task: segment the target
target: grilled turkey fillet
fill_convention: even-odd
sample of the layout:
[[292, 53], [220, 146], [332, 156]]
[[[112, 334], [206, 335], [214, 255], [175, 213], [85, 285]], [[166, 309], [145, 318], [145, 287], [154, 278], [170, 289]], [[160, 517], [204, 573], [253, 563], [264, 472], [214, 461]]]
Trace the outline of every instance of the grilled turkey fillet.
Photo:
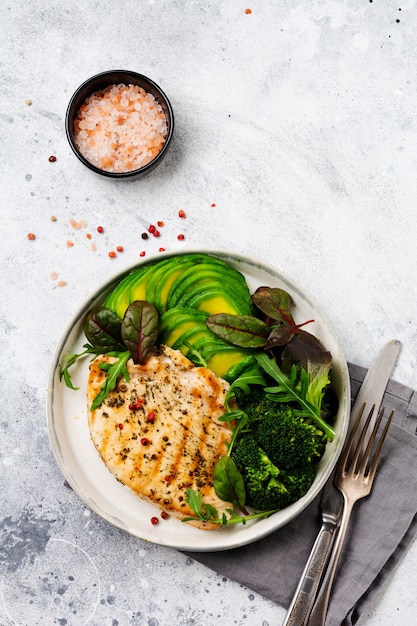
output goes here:
[[[227, 443], [230, 439], [230, 429], [217, 419], [225, 412], [224, 401], [229, 385], [206, 368], [197, 367], [180, 352], [162, 345], [156, 353], [150, 356], [144, 365], [136, 365], [131, 359], [127, 365], [130, 381], [120, 378], [117, 386], [96, 410], [88, 411], [91, 439], [107, 467], [119, 481], [131, 489], [139, 496], [179, 519], [195, 515], [186, 502], [186, 490], [190, 488], [202, 493], [204, 501], [215, 507], [220, 515], [232, 506], [217, 497], [213, 485], [213, 471], [216, 461], [227, 452]], [[100, 355], [90, 365], [88, 384], [88, 407], [90, 407], [106, 377], [106, 373], [99, 367], [100, 363], [113, 362], [115, 357]], [[194, 526], [205, 529], [218, 528], [215, 524], [199, 521], [191, 522]]]

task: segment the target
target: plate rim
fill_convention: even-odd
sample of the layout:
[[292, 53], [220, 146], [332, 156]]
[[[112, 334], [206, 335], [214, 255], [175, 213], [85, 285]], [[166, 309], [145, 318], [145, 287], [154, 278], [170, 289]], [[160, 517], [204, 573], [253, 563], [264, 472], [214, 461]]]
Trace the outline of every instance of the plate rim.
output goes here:
[[[299, 515], [311, 502], [321, 490], [336, 464], [348, 431], [351, 395], [350, 380], [348, 366], [340, 342], [330, 321], [316, 301], [293, 280], [274, 266], [249, 255], [217, 248], [189, 248], [179, 251], [166, 251], [151, 255], [126, 267], [114, 274], [95, 289], [71, 317], [55, 349], [49, 370], [46, 403], [47, 430], [50, 447], [56, 462], [65, 479], [77, 496], [91, 509], [103, 519], [114, 526], [140, 539], [159, 545], [190, 552], [206, 552], [225, 551], [253, 543], [278, 530]], [[338, 365], [343, 383], [343, 397], [339, 399], [343, 405], [343, 411], [337, 445], [330, 460], [325, 467], [320, 480], [299, 500], [283, 510], [286, 514], [284, 522], [273, 525], [274, 516], [280, 515], [281, 511], [264, 520], [259, 520], [255, 524], [245, 527], [253, 529], [251, 534], [237, 539], [240, 534], [236, 532], [236, 539], [226, 545], [220, 542], [209, 545], [196, 545], [195, 541], [187, 543], [172, 542], [163, 537], [144, 536], [147, 533], [137, 533], [120, 519], [105, 511], [92, 499], [84, 493], [80, 493], [79, 486], [66, 466], [57, 432], [53, 407], [57, 373], [62, 355], [71, 334], [94, 303], [117, 284], [124, 276], [138, 268], [170, 257], [187, 255], [192, 253], [206, 254], [234, 262], [238, 264], [242, 262], [277, 277], [289, 286], [310, 306], [318, 313], [327, 330], [332, 335], [338, 350]], [[219, 530], [207, 531], [193, 529], [200, 533], [210, 533], [215, 537]]]

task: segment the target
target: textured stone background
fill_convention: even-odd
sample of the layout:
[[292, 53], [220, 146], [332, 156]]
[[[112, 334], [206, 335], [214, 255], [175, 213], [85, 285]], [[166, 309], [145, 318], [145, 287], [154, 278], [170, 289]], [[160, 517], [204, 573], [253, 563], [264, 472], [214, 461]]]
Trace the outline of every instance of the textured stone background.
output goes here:
[[[171, 550], [144, 543], [117, 530], [90, 511], [66, 485], [49, 447], [45, 417], [45, 399], [49, 367], [55, 347], [76, 310], [103, 281], [138, 260], [140, 251], [157, 252], [160, 245], [170, 250], [211, 246], [249, 254], [278, 267], [314, 297], [336, 329], [348, 360], [367, 367], [381, 344], [395, 337], [404, 343], [395, 378], [405, 384], [416, 387], [417, 254], [416, 33], [416, 2], [384, 0], [295, 0], [240, 2], [165, 0], [111, 2], [39, 0], [35, 3], [5, 0], [0, 6], [1, 45], [1, 312], [0, 581], [0, 625], [184, 626], [272, 626], [282, 621], [285, 610]], [[170, 152], [160, 168], [141, 182], [118, 185], [85, 170], [70, 151], [64, 132], [65, 109], [74, 90], [89, 76], [108, 69], [132, 69], [151, 77], [166, 90], [176, 114], [176, 132]], [[415, 543], [381, 597], [359, 621], [365, 626], [411, 625], [417, 612], [415, 578], [417, 551]], [[139, 235], [158, 218], [165, 222], [160, 240], [143, 241]], [[125, 251], [110, 260], [107, 253], [122, 244]], [[187, 219], [178, 220], [178, 209], [186, 210]], [[78, 229], [73, 224], [84, 221], [88, 226]]]

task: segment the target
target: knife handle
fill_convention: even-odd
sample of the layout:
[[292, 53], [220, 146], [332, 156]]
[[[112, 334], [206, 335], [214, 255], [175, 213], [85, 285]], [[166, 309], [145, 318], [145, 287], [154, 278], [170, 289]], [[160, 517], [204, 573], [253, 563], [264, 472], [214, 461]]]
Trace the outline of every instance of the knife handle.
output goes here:
[[320, 529], [292, 600], [285, 620], [282, 626], [304, 626], [307, 622], [317, 596], [318, 589], [328, 562], [329, 557], [333, 544], [335, 531], [337, 526], [333, 524], [328, 524], [325, 522]]

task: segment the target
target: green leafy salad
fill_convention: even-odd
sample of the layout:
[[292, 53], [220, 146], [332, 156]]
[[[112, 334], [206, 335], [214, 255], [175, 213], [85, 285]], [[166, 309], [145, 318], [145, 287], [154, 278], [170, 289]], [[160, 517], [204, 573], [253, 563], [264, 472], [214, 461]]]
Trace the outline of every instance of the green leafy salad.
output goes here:
[[86, 315], [84, 330], [87, 342], [82, 353], [68, 355], [61, 367], [60, 376], [73, 390], [70, 369], [77, 360], [88, 355], [108, 354], [116, 357], [112, 363], [100, 364], [108, 375], [90, 408], [96, 409], [114, 388], [121, 375], [128, 380], [127, 361], [143, 364], [156, 345], [163, 344], [179, 350], [196, 365], [207, 367], [230, 383], [221, 420], [229, 425], [231, 435], [227, 455], [218, 459], [214, 469], [213, 484], [218, 497], [234, 506], [220, 516], [215, 508], [204, 500], [200, 492], [187, 490], [187, 501], [194, 515], [182, 521], [197, 519], [216, 523], [220, 526], [246, 522], [252, 519], [264, 518], [286, 507], [306, 494], [315, 479], [317, 464], [335, 433], [332, 424], [337, 408], [337, 400], [331, 390], [329, 374], [332, 366], [332, 356], [315, 336], [307, 332], [304, 327], [314, 320], [296, 323], [293, 316], [294, 305], [289, 294], [280, 288], [261, 286], [252, 295], [242, 274], [226, 262], [206, 254], [191, 253], [165, 259], [142, 267], [128, 274], [107, 297], [102, 306], [96, 307]]

